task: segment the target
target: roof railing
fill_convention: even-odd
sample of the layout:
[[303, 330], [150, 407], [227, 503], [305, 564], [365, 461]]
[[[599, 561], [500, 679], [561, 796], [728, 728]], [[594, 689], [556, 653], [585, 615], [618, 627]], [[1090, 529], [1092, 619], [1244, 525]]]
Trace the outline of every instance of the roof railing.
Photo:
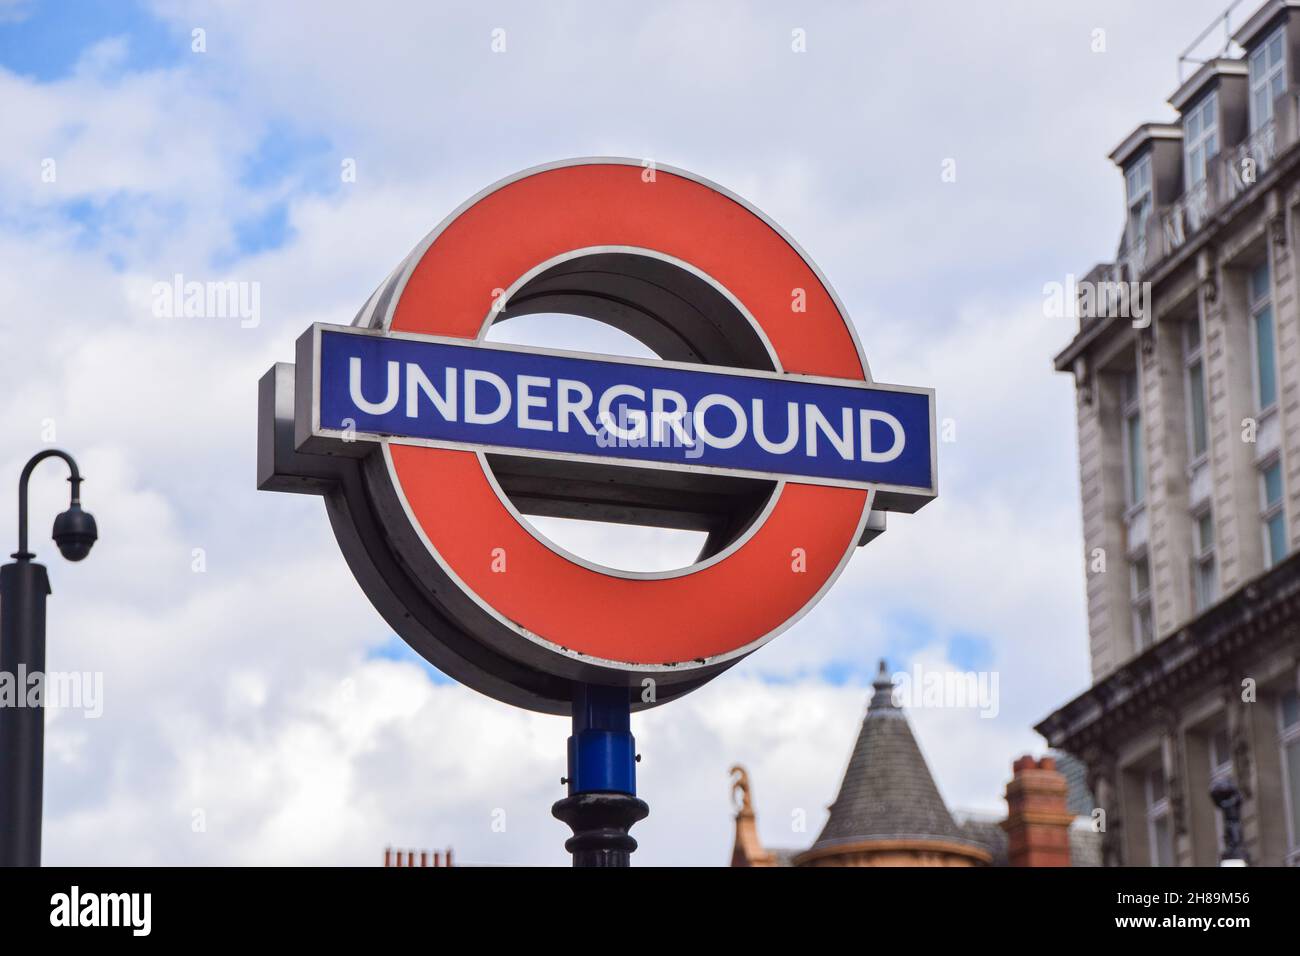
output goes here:
[[[1242, 51], [1233, 43], [1231, 38], [1234, 31], [1231, 22], [1232, 13], [1243, 0], [1234, 0], [1231, 4], [1203, 30], [1181, 54], [1178, 61], [1178, 82], [1179, 86], [1198, 68], [1213, 59], [1229, 55], [1240, 56]], [[1209, 55], [1194, 56], [1195, 52], [1206, 53], [1202, 46], [1206, 40], [1217, 33], [1222, 37], [1212, 48], [1215, 52]], [[1190, 72], [1184, 72], [1188, 66], [1192, 68]]]

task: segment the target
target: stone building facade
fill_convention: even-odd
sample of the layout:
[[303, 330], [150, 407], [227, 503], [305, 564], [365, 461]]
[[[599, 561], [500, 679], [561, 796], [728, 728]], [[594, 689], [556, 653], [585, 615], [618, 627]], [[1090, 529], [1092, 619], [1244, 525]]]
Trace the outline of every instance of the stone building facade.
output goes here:
[[1212, 865], [1221, 858], [1222, 818], [1209, 794], [1216, 780], [1233, 782], [1241, 794], [1246, 857], [1254, 864], [1300, 864], [1300, 354], [1297, 226], [1300, 202], [1300, 2], [1268, 0], [1239, 25], [1222, 55], [1201, 63], [1168, 99], [1180, 121], [1139, 125], [1110, 155], [1124, 181], [1124, 227], [1115, 261], [1094, 267], [1078, 285], [1079, 331], [1054, 363], [1075, 376], [1087, 602], [1093, 686], [1037, 725], [1049, 743], [1082, 759], [1104, 820], [1103, 857], [1110, 865]]

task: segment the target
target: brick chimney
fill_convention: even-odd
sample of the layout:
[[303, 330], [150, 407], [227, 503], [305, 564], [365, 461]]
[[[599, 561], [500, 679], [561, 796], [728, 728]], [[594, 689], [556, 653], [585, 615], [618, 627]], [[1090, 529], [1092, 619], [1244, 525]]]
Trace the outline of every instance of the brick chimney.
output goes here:
[[1008, 861], [1011, 866], [1043, 867], [1071, 865], [1069, 832], [1074, 815], [1067, 810], [1068, 785], [1065, 778], [1056, 768], [1055, 761], [1050, 755], [1037, 760], [1026, 754], [1013, 763], [1013, 780], [1008, 783], [1005, 795], [1008, 807], [1007, 819], [1001, 824], [1008, 836]]

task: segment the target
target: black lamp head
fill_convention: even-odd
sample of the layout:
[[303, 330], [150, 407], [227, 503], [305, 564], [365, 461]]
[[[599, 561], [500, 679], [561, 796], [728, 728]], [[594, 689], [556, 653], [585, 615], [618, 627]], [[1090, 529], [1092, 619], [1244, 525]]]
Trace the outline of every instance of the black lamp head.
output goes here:
[[80, 503], [74, 500], [67, 511], [59, 514], [54, 521], [53, 538], [64, 558], [70, 561], [80, 561], [86, 557], [97, 538], [97, 529], [95, 521], [91, 514], [82, 510]]
[[1215, 781], [1209, 790], [1212, 801], [1222, 810], [1226, 810], [1231, 806], [1241, 805], [1241, 797], [1238, 788], [1229, 780], [1221, 778]]

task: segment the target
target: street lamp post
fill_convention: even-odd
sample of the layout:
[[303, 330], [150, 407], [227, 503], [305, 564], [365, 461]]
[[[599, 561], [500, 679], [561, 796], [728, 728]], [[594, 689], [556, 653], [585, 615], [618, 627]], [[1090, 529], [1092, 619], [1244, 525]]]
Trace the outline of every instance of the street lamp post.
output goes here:
[[1215, 782], [1210, 789], [1210, 797], [1223, 815], [1223, 846], [1219, 865], [1227, 867], [1247, 866], [1249, 862], [1245, 851], [1241, 821], [1242, 795], [1236, 786], [1228, 780], [1221, 779]]
[[[93, 516], [81, 509], [80, 498], [81, 475], [73, 458], [62, 450], [50, 449], [36, 454], [26, 463], [19, 480], [19, 545], [13, 562], [0, 567], [0, 673], [12, 683], [12, 700], [0, 701], [0, 866], [40, 866], [40, 856], [43, 780], [44, 689], [46, 599], [50, 591], [46, 567], [31, 560], [36, 556], [27, 549], [28, 480], [36, 465], [48, 457], [62, 458], [70, 469], [71, 499], [69, 508], [56, 517], [52, 536], [64, 558], [77, 562], [86, 557], [98, 535]], [[29, 677], [39, 674], [41, 690], [33, 702], [27, 699]]]

